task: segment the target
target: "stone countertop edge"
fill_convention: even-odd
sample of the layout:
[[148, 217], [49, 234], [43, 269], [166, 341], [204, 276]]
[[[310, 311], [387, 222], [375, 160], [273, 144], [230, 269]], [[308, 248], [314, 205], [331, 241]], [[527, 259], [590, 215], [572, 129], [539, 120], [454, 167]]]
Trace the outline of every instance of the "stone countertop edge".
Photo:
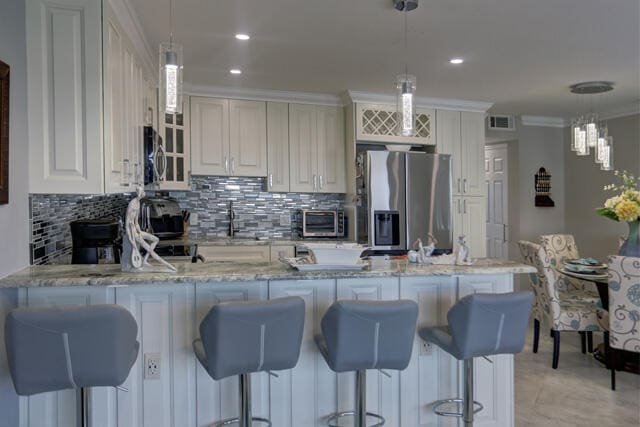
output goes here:
[[535, 268], [521, 263], [492, 259], [478, 259], [474, 265], [467, 266], [445, 265], [407, 265], [406, 270], [401, 272], [396, 269], [379, 269], [355, 271], [330, 271], [298, 272], [280, 263], [241, 263], [225, 262], [202, 264], [178, 264], [176, 273], [164, 272], [122, 273], [119, 265], [68, 265], [32, 266], [0, 280], [0, 288], [68, 287], [73, 286], [113, 286], [154, 285], [183, 283], [187, 284], [281, 280], [304, 280], [343, 279], [383, 277], [448, 276], [479, 274], [509, 274], [536, 273]]

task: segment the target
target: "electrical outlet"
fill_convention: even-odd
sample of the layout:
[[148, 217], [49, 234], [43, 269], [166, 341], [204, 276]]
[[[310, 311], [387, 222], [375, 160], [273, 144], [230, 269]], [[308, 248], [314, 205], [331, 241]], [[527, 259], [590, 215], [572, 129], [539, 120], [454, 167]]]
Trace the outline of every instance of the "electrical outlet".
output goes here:
[[433, 344], [429, 342], [421, 341], [420, 355], [422, 356], [425, 355], [431, 355], [433, 351]]
[[144, 378], [147, 379], [160, 379], [161, 375], [161, 357], [160, 353], [144, 353], [144, 369], [145, 367]]
[[290, 226], [291, 224], [291, 218], [290, 214], [286, 213], [280, 215], [280, 226]]
[[193, 211], [190, 215], [189, 220], [189, 225], [193, 226], [197, 226], [198, 224], [198, 214], [194, 212]]

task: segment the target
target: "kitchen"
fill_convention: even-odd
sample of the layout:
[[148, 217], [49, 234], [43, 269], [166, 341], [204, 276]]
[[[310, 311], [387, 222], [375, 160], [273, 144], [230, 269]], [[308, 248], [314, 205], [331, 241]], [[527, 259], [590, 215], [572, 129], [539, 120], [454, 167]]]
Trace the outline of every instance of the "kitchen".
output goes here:
[[[317, 73], [301, 64], [291, 64], [287, 77], [277, 75], [278, 66], [259, 49], [274, 49], [267, 29], [253, 15], [274, 19], [268, 5], [253, 13], [245, 3], [219, 10], [196, 1], [156, 3], [143, 0], [62, 0], [53, 5], [41, 0], [28, 0], [24, 8], [10, 4], [23, 21], [25, 78], [12, 71], [12, 90], [24, 89], [25, 100], [12, 103], [25, 117], [26, 152], [12, 142], [12, 174], [21, 173], [24, 182], [13, 180], [11, 198], [28, 225], [17, 240], [29, 250], [2, 270], [2, 317], [14, 307], [109, 304], [127, 308], [138, 324], [140, 352], [122, 391], [106, 387], [91, 389], [90, 419], [94, 425], [205, 425], [238, 415], [239, 391], [236, 377], [214, 382], [191, 350], [207, 311], [221, 301], [263, 301], [296, 295], [307, 304], [299, 365], [274, 377], [265, 372], [253, 375], [253, 414], [270, 418], [274, 425], [326, 425], [328, 415], [354, 407], [353, 374], [331, 372], [313, 341], [329, 305], [341, 299], [384, 300], [410, 299], [419, 303], [418, 327], [446, 324], [448, 309], [466, 295], [481, 292], [499, 293], [528, 288], [519, 281], [534, 270], [514, 254], [511, 260], [487, 260], [487, 214], [490, 202], [485, 181], [485, 143], [497, 133], [486, 120], [495, 111], [493, 97], [430, 90], [423, 60], [415, 62], [400, 51], [413, 44], [432, 6], [424, 1], [413, 11], [394, 10], [393, 2], [371, 5], [370, 20], [393, 26], [389, 60], [379, 60], [391, 81], [405, 67], [419, 75], [408, 134], [398, 133], [398, 105], [406, 87], [400, 84], [398, 93], [367, 78], [330, 82], [322, 65]], [[463, 393], [463, 372], [450, 355], [416, 335], [406, 371], [368, 371], [368, 409], [381, 414], [389, 425], [431, 425], [445, 422], [427, 404]], [[476, 392], [485, 408], [475, 416], [479, 425], [515, 425], [514, 358], [501, 355], [476, 361]], [[147, 195], [141, 202], [141, 228], [161, 238], [155, 250], [177, 268], [178, 272], [119, 273], [120, 246], [127, 207], [143, 182]], [[6, 396], [12, 425], [74, 425], [76, 394], [70, 390], [17, 398], [7, 369], [3, 368], [1, 396]], [[315, 244], [340, 243], [370, 248], [368, 264], [341, 271], [300, 271], [310, 267], [296, 264]], [[307, 17], [335, 18], [335, 10], [311, 6], [290, 11], [292, 19], [278, 35], [300, 36], [317, 56], [323, 51], [312, 39], [327, 32]], [[407, 251], [431, 244], [443, 265], [408, 262]], [[203, 41], [197, 41], [213, 16], [230, 21]], [[107, 240], [72, 229], [81, 225], [112, 230]], [[460, 235], [465, 235], [469, 265], [452, 265], [460, 252]], [[295, 57], [298, 48], [280, 40], [281, 58]], [[250, 65], [260, 58], [272, 74], [270, 82]], [[179, 68], [175, 87], [161, 80], [168, 79], [167, 64]], [[148, 359], [159, 362], [159, 379], [146, 370]], [[446, 74], [462, 73], [452, 58], [446, 60]], [[412, 168], [414, 158], [432, 160]], [[309, 36], [300, 27], [300, 21], [309, 23]], [[155, 45], [164, 42], [159, 59]], [[421, 249], [408, 257], [425, 257]], [[273, 6], [292, 6], [284, 0]], [[12, 121], [12, 132], [22, 129]]]

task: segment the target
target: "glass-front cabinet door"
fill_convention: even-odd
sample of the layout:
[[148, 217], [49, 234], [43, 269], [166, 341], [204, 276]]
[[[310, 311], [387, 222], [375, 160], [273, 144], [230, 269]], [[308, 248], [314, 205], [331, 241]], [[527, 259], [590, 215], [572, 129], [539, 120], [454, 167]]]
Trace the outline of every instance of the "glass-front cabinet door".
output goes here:
[[[158, 161], [163, 166], [158, 169], [159, 176], [157, 182], [157, 188], [168, 190], [185, 190], [190, 188], [190, 148], [188, 108], [183, 108], [183, 113], [177, 114], [160, 113], [160, 138], [158, 152], [159, 152]], [[185, 99], [185, 104], [188, 104], [188, 99]]]

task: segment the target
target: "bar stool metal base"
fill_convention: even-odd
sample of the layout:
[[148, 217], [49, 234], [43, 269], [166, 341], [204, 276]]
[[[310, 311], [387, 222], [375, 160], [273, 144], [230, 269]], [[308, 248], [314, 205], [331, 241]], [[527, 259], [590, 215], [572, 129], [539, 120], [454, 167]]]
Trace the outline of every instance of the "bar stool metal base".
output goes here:
[[[440, 416], [455, 417], [463, 417], [462, 411], [458, 412], [450, 412], [439, 410], [438, 408], [443, 405], [448, 404], [455, 403], [460, 405], [464, 404], [464, 400], [457, 398], [452, 398], [450, 399], [445, 399], [434, 402], [433, 412]], [[483, 410], [484, 408], [480, 402], [474, 401], [474, 407], [473, 414], [477, 413]]]
[[[338, 422], [339, 419], [347, 417], [353, 417], [355, 421], [356, 411], [346, 411], [334, 414], [328, 418], [327, 423], [328, 427], [342, 427], [339, 423], [335, 424], [331, 424], [334, 422]], [[385, 423], [385, 419], [381, 416], [377, 414], [373, 413], [367, 412], [365, 417], [370, 417], [374, 418], [380, 422], [366, 427], [382, 427]]]
[[237, 424], [241, 427], [252, 427], [253, 423], [256, 422], [266, 423], [268, 427], [272, 426], [271, 420], [252, 416], [251, 407], [251, 380], [250, 373], [239, 374], [239, 417], [223, 420], [213, 424], [214, 427], [229, 426], [227, 425]]

